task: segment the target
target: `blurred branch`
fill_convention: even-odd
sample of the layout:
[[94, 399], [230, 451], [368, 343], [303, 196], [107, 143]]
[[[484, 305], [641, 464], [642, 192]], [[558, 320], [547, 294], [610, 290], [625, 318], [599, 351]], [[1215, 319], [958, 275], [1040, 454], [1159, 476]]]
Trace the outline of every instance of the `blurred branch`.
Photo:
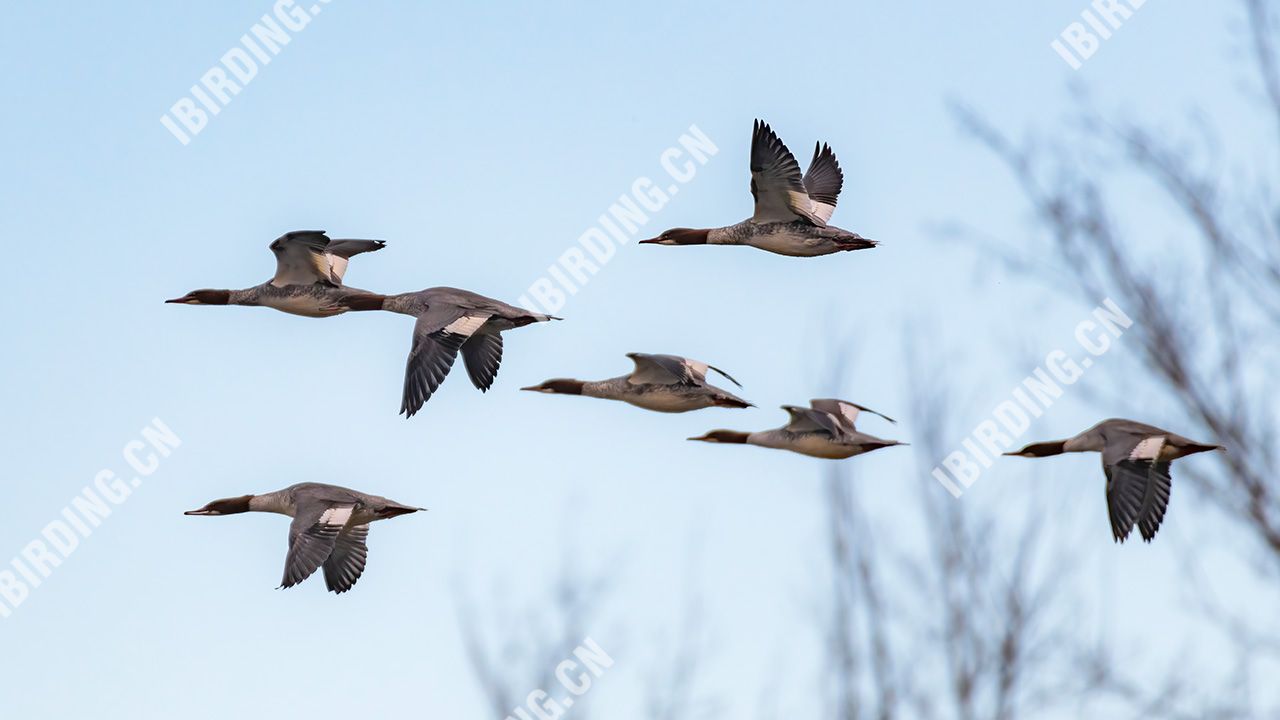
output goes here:
[[[829, 679], [827, 716], [845, 720], [902, 717], [1011, 720], [1040, 714], [1076, 701], [1093, 679], [1059, 683], [1055, 678], [1077, 678], [1073, 667], [1082, 652], [1072, 640], [1070, 600], [1063, 586], [1074, 573], [1072, 564], [1040, 542], [1039, 519], [1044, 514], [1032, 506], [1019, 522], [1008, 520], [1017, 513], [989, 514], [974, 500], [959, 502], [928, 478], [906, 495], [916, 499], [915, 507], [895, 505], [892, 529], [911, 526], [913, 513], [923, 528], [923, 547], [872, 526], [860, 490], [868, 480], [855, 478], [851, 467], [865, 459], [831, 463], [824, 474], [823, 493], [827, 517], [827, 553], [832, 575], [830, 612], [822, 619]], [[929, 380], [939, 376], [935, 368], [911, 367], [906, 375], [917, 380], [910, 386], [913, 449], [924, 479], [935, 458], [944, 456], [943, 431], [949, 419], [946, 392]], [[847, 354], [835, 355], [835, 377], [844, 377]], [[999, 548], [1016, 548], [1007, 561], [1000, 558]]]
[[[502, 611], [492, 611], [499, 616], [483, 621], [478, 616], [480, 604], [460, 591], [457, 603], [460, 627], [469, 663], [493, 717], [507, 717], [516, 707], [523, 707], [530, 692], [558, 687], [554, 672], [560, 662], [568, 658], [589, 634], [587, 628], [603, 603], [610, 583], [604, 574], [584, 575], [576, 564], [566, 557], [544, 603], [532, 605], [502, 617]], [[589, 717], [587, 708], [581, 702], [575, 705], [575, 717], [584, 720]], [[494, 598], [502, 598], [506, 593], [494, 591]], [[496, 637], [485, 629], [496, 629]]]
[[[1140, 123], [1112, 120], [1086, 106], [1078, 123], [1056, 135], [1049, 147], [1016, 141], [969, 108], [955, 109], [960, 125], [1010, 171], [1044, 233], [1041, 243], [1006, 244], [999, 250], [1058, 284], [1065, 275], [1074, 294], [1088, 304], [1110, 296], [1136, 320], [1128, 332], [1138, 342], [1140, 371], [1125, 387], [1130, 403], [1146, 390], [1169, 399], [1198, 432], [1229, 448], [1214, 465], [1186, 463], [1180, 473], [1252, 545], [1256, 580], [1272, 592], [1280, 590], [1280, 496], [1271, 477], [1278, 455], [1275, 354], [1280, 336], [1280, 200], [1273, 191], [1275, 168], [1266, 167], [1270, 180], [1251, 182], [1237, 174], [1227, 177], [1216, 167], [1220, 153], [1211, 131], [1202, 132], [1200, 140], [1179, 142], [1170, 132]], [[1277, 27], [1272, 4], [1263, 0], [1240, 0], [1249, 22], [1250, 57], [1267, 101], [1266, 111], [1280, 138], [1280, 69], [1276, 54]], [[1240, 656], [1237, 673], [1242, 685], [1260, 656], [1280, 648], [1280, 629], [1252, 627], [1218, 603], [1203, 608], [1236, 647]], [[1179, 717], [1183, 683], [1171, 673], [1165, 687], [1151, 690], [1110, 672], [1097, 685], [1141, 708], [1140, 715]], [[1176, 225], [1177, 237], [1153, 248], [1147, 208], [1135, 203], [1132, 181], [1151, 190]], [[1195, 717], [1246, 717], [1250, 711], [1236, 703], [1199, 698]], [[1179, 268], [1158, 267], [1151, 259], [1180, 261]], [[1022, 259], [1052, 257], [1052, 269]], [[1268, 157], [1277, 157], [1278, 142]]]

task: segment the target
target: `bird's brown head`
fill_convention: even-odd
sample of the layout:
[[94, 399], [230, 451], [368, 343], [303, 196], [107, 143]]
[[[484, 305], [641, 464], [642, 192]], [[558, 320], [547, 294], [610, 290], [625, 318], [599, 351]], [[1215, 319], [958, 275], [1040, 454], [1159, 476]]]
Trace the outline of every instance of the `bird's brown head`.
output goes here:
[[747, 443], [749, 433], [739, 431], [720, 429], [716, 429], [708, 432], [701, 436], [688, 438], [688, 440], [714, 443], [737, 444], [743, 444]]
[[218, 516], [245, 513], [250, 511], [250, 502], [255, 495], [246, 495], [237, 497], [215, 500], [196, 510], [188, 511], [183, 515], [194, 516]]
[[1065, 441], [1052, 441], [1050, 442], [1032, 443], [1019, 450], [1011, 452], [1003, 453], [1007, 456], [1012, 456], [1032, 458], [1046, 457], [1065, 453]]
[[560, 378], [562, 379], [551, 379], [537, 385], [521, 388], [521, 390], [539, 392], [551, 394], [558, 394], [581, 395], [583, 390], [584, 382], [579, 380]]
[[674, 228], [665, 231], [656, 237], [639, 241], [639, 244], [680, 245], [699, 245], [708, 243], [709, 229]]
[[164, 301], [167, 303], [197, 305], [228, 305], [231, 293], [231, 290], [213, 289], [201, 289], [192, 291], [181, 297]]

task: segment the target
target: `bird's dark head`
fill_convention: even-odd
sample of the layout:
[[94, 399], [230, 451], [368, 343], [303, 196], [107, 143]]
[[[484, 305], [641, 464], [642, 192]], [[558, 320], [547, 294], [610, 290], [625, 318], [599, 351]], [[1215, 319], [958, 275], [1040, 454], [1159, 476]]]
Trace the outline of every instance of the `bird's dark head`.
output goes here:
[[707, 244], [710, 230], [704, 229], [675, 228], [665, 231], [656, 237], [639, 241], [639, 244], [682, 245], [692, 245]]
[[247, 495], [238, 497], [221, 499], [210, 502], [200, 509], [185, 512], [184, 515], [193, 516], [218, 516], [245, 513], [250, 511], [250, 502], [255, 495]]
[[1052, 441], [1050, 442], [1032, 443], [1019, 450], [1011, 452], [1004, 453], [1004, 455], [1021, 457], [1034, 458], [1045, 457], [1062, 454], [1066, 452], [1065, 445], [1065, 441]]
[[186, 304], [193, 305], [227, 305], [229, 302], [231, 291], [218, 289], [202, 289], [192, 291], [181, 297], [164, 301], [167, 303]]
[[551, 379], [537, 385], [521, 388], [521, 390], [539, 392], [551, 394], [558, 394], [581, 395], [584, 384], [583, 381], [571, 379]]
[[739, 431], [720, 429], [707, 432], [702, 436], [688, 438], [688, 440], [715, 443], [738, 444], [743, 444], [747, 443], [749, 433]]

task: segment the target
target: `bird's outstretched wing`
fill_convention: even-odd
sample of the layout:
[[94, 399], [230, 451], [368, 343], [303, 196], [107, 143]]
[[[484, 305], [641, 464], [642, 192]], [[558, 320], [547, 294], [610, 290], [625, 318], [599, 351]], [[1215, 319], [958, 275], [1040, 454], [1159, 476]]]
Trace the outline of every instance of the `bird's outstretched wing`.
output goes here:
[[290, 526], [289, 547], [281, 588], [288, 588], [300, 583], [316, 571], [333, 553], [337, 539], [349, 521], [354, 510], [354, 505], [337, 505], [319, 502], [314, 502], [299, 508]]
[[706, 363], [674, 355], [641, 353], [628, 353], [627, 357], [633, 360], [635, 368], [628, 379], [631, 384], [680, 384], [706, 386], [706, 374], [708, 370], [713, 370], [740, 387], [740, 383], [726, 372]]
[[386, 245], [385, 241], [377, 240], [347, 239], [338, 239], [331, 241], [327, 247], [327, 257], [332, 281], [340, 285], [345, 283], [345, 273], [348, 267], [350, 258], [356, 255], [383, 249]]
[[828, 223], [836, 208], [837, 200], [843, 184], [843, 174], [834, 153], [826, 143], [815, 144], [814, 156], [803, 178], [803, 185], [810, 200], [812, 212], [821, 219], [823, 224]]
[[338, 595], [351, 589], [360, 578], [365, 568], [368, 551], [366, 542], [369, 530], [369, 524], [349, 525], [342, 530], [336, 538], [332, 552], [322, 565], [327, 588]]
[[1123, 542], [1136, 524], [1144, 541], [1150, 542], [1157, 533], [1165, 515], [1171, 493], [1171, 463], [1159, 459], [1165, 440], [1161, 436], [1140, 439], [1130, 448], [1123, 446], [1111, 446], [1103, 454], [1104, 471], [1107, 478], [1106, 493], [1110, 520], [1114, 538], [1118, 542]]
[[825, 226], [825, 221], [812, 211], [812, 202], [806, 190], [799, 165], [790, 151], [765, 122], [758, 120], [754, 124], [750, 159], [751, 179], [751, 189], [755, 202], [755, 209], [751, 221], [759, 224], [791, 222], [802, 219], [818, 226]]
[[789, 405], [785, 405], [781, 407], [790, 414], [790, 421], [783, 429], [799, 433], [819, 433], [828, 435], [834, 438], [840, 437], [843, 433], [835, 416], [830, 413], [810, 408]]
[[310, 285], [318, 283], [335, 286], [341, 284], [333, 279], [326, 249], [331, 242], [323, 231], [292, 231], [273, 241], [269, 247], [276, 256], [277, 270], [270, 284], [280, 287], [291, 285]]
[[416, 414], [437, 389], [449, 372], [459, 351], [471, 336], [477, 333], [491, 316], [487, 313], [472, 311], [444, 304], [433, 306], [419, 318], [415, 326], [413, 343], [406, 366], [401, 412], [408, 418]]
[[503, 340], [499, 331], [488, 328], [484, 328], [474, 334], [462, 344], [461, 351], [466, 369], [474, 386], [483, 392], [491, 387], [501, 364], [503, 349]]
[[836, 399], [812, 399], [809, 404], [813, 409], [828, 413], [834, 416], [842, 427], [849, 432], [856, 431], [855, 422], [860, 412], [868, 412], [881, 417], [890, 422], [896, 424], [895, 420], [869, 408], [848, 401]]

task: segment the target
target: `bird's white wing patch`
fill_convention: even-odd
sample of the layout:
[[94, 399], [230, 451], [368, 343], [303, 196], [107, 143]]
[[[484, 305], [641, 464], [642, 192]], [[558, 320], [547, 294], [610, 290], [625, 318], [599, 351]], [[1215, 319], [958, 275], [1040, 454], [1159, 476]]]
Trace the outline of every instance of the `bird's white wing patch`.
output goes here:
[[1142, 439], [1129, 454], [1129, 459], [1138, 460], [1158, 460], [1166, 440], [1164, 436], [1155, 436]]
[[319, 518], [318, 523], [323, 525], [344, 527], [350, 519], [353, 512], [353, 506], [339, 506], [326, 509]]
[[489, 315], [464, 315], [451, 323], [444, 328], [445, 331], [454, 334], [469, 336], [476, 332], [489, 319]]
[[853, 426], [860, 411], [857, 407], [845, 402], [840, 402], [838, 405], [840, 413], [848, 422], [852, 426]]
[[349, 263], [348, 259], [328, 252], [326, 256], [330, 272], [334, 282], [341, 284], [343, 283], [345, 274]]
[[690, 373], [696, 378], [698, 382], [705, 382], [706, 374], [709, 368], [708, 364], [696, 360], [685, 358], [683, 363]]

